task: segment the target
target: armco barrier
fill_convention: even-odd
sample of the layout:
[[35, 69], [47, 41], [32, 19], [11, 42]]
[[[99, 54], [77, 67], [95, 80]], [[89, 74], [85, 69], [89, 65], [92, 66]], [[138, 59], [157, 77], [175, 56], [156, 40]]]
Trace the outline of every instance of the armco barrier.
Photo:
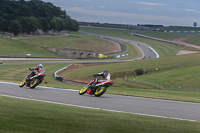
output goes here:
[[122, 55], [118, 55], [114, 56], [114, 58], [118, 58], [126, 56], [128, 56], [128, 54], [124, 54]]
[[131, 33], [132, 35], [141, 37], [150, 39], [164, 42], [174, 44], [178, 46], [182, 46], [182, 43], [181, 43], [174, 41], [167, 40], [159, 38], [148, 36], [141, 34], [135, 33]]
[[168, 30], [164, 30], [164, 32], [168, 32], [177, 33], [200, 33], [200, 31], [174, 31]]
[[64, 77], [58, 75], [58, 73], [66, 69], [72, 65], [74, 64], [71, 64], [67, 66], [59, 70], [58, 70], [54, 73], [54, 77], [58, 80], [63, 82], [64, 78]]
[[85, 86], [86, 83], [75, 81], [67, 79], [66, 79], [63, 77], [58, 75], [58, 73], [63, 71], [67, 69], [68, 68], [74, 64], [71, 64], [59, 70], [57, 70], [54, 74], [54, 78], [55, 76], [56, 80], [58, 80], [62, 82], [64, 82], [72, 84], [72, 83], [75, 84], [84, 84]]

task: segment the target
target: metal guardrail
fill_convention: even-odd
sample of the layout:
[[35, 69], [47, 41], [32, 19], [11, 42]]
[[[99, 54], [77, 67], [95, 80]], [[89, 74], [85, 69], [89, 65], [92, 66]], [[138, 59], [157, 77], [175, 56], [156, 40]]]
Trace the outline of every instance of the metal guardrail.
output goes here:
[[63, 68], [58, 70], [54, 73], [54, 77], [58, 80], [63, 82], [64, 78], [64, 77], [58, 75], [58, 73], [63, 71], [64, 70], [65, 70], [69, 67], [73, 65], [74, 64], [71, 64]]
[[174, 41], [167, 40], [154, 37], [144, 35], [136, 33], [131, 33], [132, 35], [141, 37], [150, 39], [164, 42], [173, 44], [179, 46], [183, 46], [183, 44], [178, 42]]
[[58, 75], [58, 73], [63, 71], [67, 69], [68, 68], [74, 64], [71, 64], [63, 68], [58, 70], [54, 73], [54, 77], [58, 80], [62, 82], [70, 83], [77, 84], [84, 84], [85, 86], [86, 83], [75, 81], [67, 79], [66, 79], [63, 77]]

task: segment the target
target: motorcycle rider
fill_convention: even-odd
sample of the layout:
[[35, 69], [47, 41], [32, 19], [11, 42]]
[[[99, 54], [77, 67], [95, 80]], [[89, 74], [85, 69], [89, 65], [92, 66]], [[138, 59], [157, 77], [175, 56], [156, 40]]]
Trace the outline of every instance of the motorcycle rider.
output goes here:
[[[28, 74], [27, 81], [28, 81], [39, 76], [41, 74], [45, 73], [45, 72], [44, 68], [42, 64], [38, 64], [37, 67], [33, 68], [29, 68], [30, 71], [37, 70], [37, 72], [32, 72], [29, 76]], [[34, 76], [33, 77], [33, 75], [34, 75]]]
[[[107, 81], [105, 80], [110, 81], [111, 75], [108, 71], [109, 70], [106, 70], [100, 73], [94, 73], [93, 76], [95, 77], [94, 81], [92, 85], [93, 89], [95, 87], [96, 83], [105, 81]], [[103, 77], [100, 79], [96, 78], [99, 76]]]

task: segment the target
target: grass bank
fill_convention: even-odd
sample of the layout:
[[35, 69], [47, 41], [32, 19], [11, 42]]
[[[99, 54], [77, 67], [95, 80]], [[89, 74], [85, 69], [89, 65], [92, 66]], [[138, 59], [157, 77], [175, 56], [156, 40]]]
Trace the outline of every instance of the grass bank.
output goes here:
[[60, 57], [58, 54], [45, 49], [45, 47], [66, 48], [74, 49], [79, 50], [85, 50], [94, 51], [100, 53], [109, 52], [115, 50], [115, 46], [116, 44], [108, 40], [93, 36], [86, 35], [82, 34], [74, 33], [75, 34], [66, 35], [52, 36], [48, 35], [42, 36], [27, 36], [12, 38], [4, 38], [0, 39], [0, 56], [11, 57], [27, 57], [27, 54], [31, 54], [31, 57]]
[[58, 55], [54, 53], [42, 48], [38, 46], [32, 45], [25, 42], [22, 42], [18, 40], [14, 40], [10, 38], [4, 38], [0, 40], [0, 56], [13, 57], [25, 57], [28, 55], [26, 54], [31, 54], [32, 57], [58, 57]]
[[[83, 67], [73, 72], [74, 73], [68, 76], [70, 77], [80, 79], [84, 77], [90, 77], [91, 73], [100, 72], [107, 69], [108, 70], [109, 70], [112, 75], [113, 78], [123, 77], [128, 73], [131, 75], [133, 75], [135, 70], [141, 68], [147, 71], [147, 73], [155, 72], [166, 71], [175, 69], [191, 67], [200, 65], [200, 54], [193, 54], [189, 55], [173, 56], [155, 59], [144, 60], [132, 61], [134, 62], [118, 63], [107, 64], [103, 65], [95, 64], [92, 66], [87, 67]], [[160, 71], [156, 71], [156, 67], [158, 70]], [[187, 74], [191, 74], [191, 75], [193, 74], [189, 73]], [[67, 72], [66, 75], [67, 77]]]
[[68, 34], [70, 35], [60, 36], [51, 36], [39, 37], [27, 38], [29, 37], [21, 38], [17, 39], [17, 40], [38, 46], [45, 47], [50, 47], [63, 48], [67, 48], [79, 50], [89, 50], [99, 52], [107, 52], [112, 51], [115, 44], [107, 40], [97, 37], [88, 35], [80, 34]]
[[[200, 62], [200, 54], [193, 54], [191, 55], [174, 56], [157, 59], [143, 60], [131, 62], [121, 63], [104, 64], [100, 64], [86, 65], [86, 64], [74, 66], [68, 70], [60, 74], [68, 79], [77, 80], [83, 81], [83, 79], [88, 82], [93, 79], [92, 74], [98, 72], [100, 72], [104, 70], [108, 70], [111, 74], [112, 79], [116, 82], [113, 88], [108, 89], [109, 93], [117, 94], [121, 94], [135, 96], [149, 97], [165, 99], [178, 100], [196, 102], [200, 101], [199, 95], [200, 91], [194, 90], [194, 87], [199, 88], [200, 66], [199, 68]], [[139, 76], [134, 76], [134, 71], [139, 68], [144, 69], [146, 74]], [[171, 89], [171, 88], [164, 90], [165, 85], [172, 86], [177, 86], [178, 88]], [[128, 77], [129, 81], [125, 81], [125, 75]], [[183, 88], [188, 88], [186, 89], [179, 89], [180, 87]], [[141, 82], [135, 82], [139, 80]]]
[[36, 133], [34, 132], [41, 133], [47, 132], [50, 133], [64, 133], [68, 132], [73, 133], [114, 133], [112, 132], [119, 133], [125, 132], [130, 133], [138, 132], [159, 133], [184, 133], [193, 132], [191, 133], [199, 132], [200, 128], [200, 122], [193, 122], [176, 120], [142, 116], [124, 113], [117, 113], [105, 111], [96, 110], [79, 108], [67, 106], [34, 101], [11, 98], [0, 96], [0, 107], [1, 105], [0, 114], [0, 132], [13, 133]]
[[193, 44], [200, 45], [200, 35], [194, 37], [192, 37], [186, 40], [185, 41], [185, 42]]

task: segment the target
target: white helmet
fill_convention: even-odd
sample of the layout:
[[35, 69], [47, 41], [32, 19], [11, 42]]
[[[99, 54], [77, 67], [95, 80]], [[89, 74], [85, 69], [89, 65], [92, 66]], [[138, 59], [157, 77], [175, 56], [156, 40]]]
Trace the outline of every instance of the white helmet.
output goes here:
[[42, 64], [38, 64], [38, 66], [36, 67], [43, 69], [43, 65]]

